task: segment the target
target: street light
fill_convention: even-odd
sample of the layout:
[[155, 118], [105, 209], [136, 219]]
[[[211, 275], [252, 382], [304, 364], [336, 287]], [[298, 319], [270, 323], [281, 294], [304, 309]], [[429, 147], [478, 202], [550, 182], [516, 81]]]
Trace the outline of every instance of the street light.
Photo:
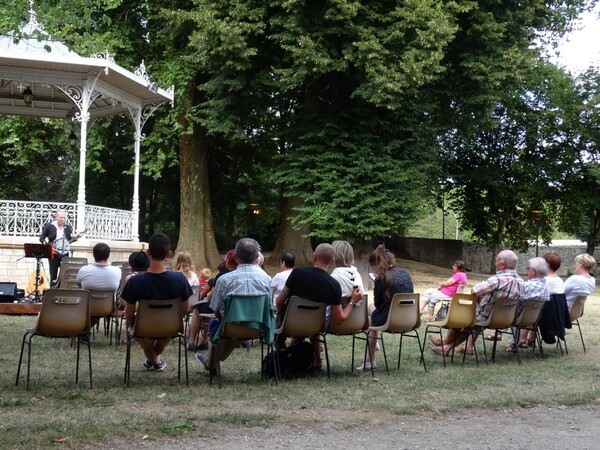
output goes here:
[[33, 93], [29, 86], [23, 92], [23, 100], [26, 106], [29, 107], [32, 105], [33, 97]]
[[534, 216], [534, 217], [533, 221], [536, 226], [536, 257], [540, 256], [539, 255], [539, 238], [540, 230], [543, 219], [542, 215], [543, 215], [544, 211], [542, 210], [533, 210], [531, 211]]

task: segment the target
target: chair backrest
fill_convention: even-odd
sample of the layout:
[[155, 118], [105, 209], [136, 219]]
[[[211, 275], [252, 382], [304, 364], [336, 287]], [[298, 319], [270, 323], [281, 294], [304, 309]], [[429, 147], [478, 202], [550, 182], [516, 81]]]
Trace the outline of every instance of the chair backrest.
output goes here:
[[474, 326], [476, 322], [476, 308], [478, 299], [475, 295], [463, 293], [456, 293], [452, 298], [449, 307], [447, 315], [444, 321], [444, 326], [450, 329], [459, 329], [470, 328]]
[[325, 303], [317, 302], [293, 295], [288, 301], [283, 323], [275, 332], [277, 334], [282, 334], [286, 336], [303, 337], [313, 336], [325, 330], [325, 325], [326, 321], [325, 316], [326, 307]]
[[583, 316], [584, 310], [584, 306], [588, 296], [577, 296], [574, 300], [569, 310], [570, 318], [572, 322], [578, 319]]
[[199, 296], [201, 288], [201, 286], [197, 285], [199, 286], [192, 286], [191, 288], [193, 293], [192, 294], [189, 298], [188, 300], [190, 305], [197, 302], [199, 300]]
[[67, 337], [88, 334], [91, 327], [89, 309], [89, 293], [87, 290], [75, 289], [48, 289], [45, 292], [36, 327], [35, 333], [50, 337]]
[[490, 316], [484, 325], [486, 328], [499, 329], [505, 328], [513, 324], [516, 316], [519, 302], [519, 299], [509, 298], [502, 298], [497, 300], [493, 303], [493, 307]]
[[63, 282], [63, 287], [60, 288], [64, 289], [81, 289], [78, 284], [76, 280], [77, 279], [68, 279], [70, 280], [65, 280], [65, 282]]
[[463, 293], [466, 286], [466, 283], [459, 283], [459, 285], [457, 289], [456, 293]]
[[89, 289], [90, 313], [90, 317], [105, 317], [113, 314], [115, 306], [115, 290], [109, 290]]
[[[367, 330], [369, 326], [368, 311], [368, 294], [363, 294], [362, 300], [356, 303], [348, 318], [337, 326], [332, 319], [330, 329], [328, 332], [335, 335], [353, 335], [360, 331]], [[346, 299], [350, 299], [347, 297], [342, 300], [343, 305]]]
[[395, 293], [391, 301], [387, 321], [385, 327], [387, 332], [405, 332], [410, 331], [420, 326], [420, 309], [419, 304], [420, 294], [416, 293]]
[[227, 296], [224, 300], [225, 304], [224, 306], [225, 316], [223, 319], [223, 326], [219, 338], [241, 339], [239, 340], [254, 339], [263, 336], [268, 343], [272, 342], [274, 325], [273, 309], [271, 295], [259, 295], [257, 296]]
[[68, 280], [76, 280], [79, 271], [82, 265], [77, 264], [73, 265], [70, 263], [66, 263], [63, 265], [62, 263], [61, 266], [60, 271], [58, 279], [58, 284], [59, 288], [65, 288]]
[[538, 298], [532, 298], [526, 301], [524, 308], [516, 318], [513, 324], [515, 326], [523, 327], [527, 327], [537, 323], [541, 315], [544, 306], [547, 302], [542, 299]]
[[72, 257], [64, 256], [61, 261], [61, 266], [62, 268], [62, 264], [70, 264], [83, 266], [88, 264], [88, 259], [85, 257]]
[[163, 338], [172, 338], [183, 332], [184, 328], [182, 313], [182, 303], [180, 298], [175, 299], [161, 300], [141, 300], [137, 302], [138, 306], [134, 328], [134, 336], [152, 338], [156, 339]]

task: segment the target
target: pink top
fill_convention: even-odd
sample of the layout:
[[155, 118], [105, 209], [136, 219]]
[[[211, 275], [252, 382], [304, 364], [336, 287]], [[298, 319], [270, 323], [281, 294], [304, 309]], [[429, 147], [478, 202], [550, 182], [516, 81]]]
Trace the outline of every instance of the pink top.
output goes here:
[[453, 274], [451, 278], [456, 279], [455, 283], [449, 286], [443, 287], [438, 290], [442, 293], [447, 296], [452, 297], [457, 291], [460, 283], [467, 284], [467, 278], [465, 272], [458, 271]]

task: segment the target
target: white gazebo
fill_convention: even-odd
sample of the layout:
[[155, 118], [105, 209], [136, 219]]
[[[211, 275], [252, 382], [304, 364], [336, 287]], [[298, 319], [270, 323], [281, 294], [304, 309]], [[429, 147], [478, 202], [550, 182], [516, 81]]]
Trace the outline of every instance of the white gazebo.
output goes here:
[[[143, 60], [136, 72], [131, 72], [116, 64], [113, 57], [106, 52], [84, 57], [73, 52], [61, 42], [52, 39], [38, 22], [30, 0], [29, 22], [21, 28], [19, 33], [0, 34], [0, 114], [57, 118], [76, 120], [80, 125], [80, 166], [76, 211], [76, 230], [86, 229], [86, 193], [85, 176], [88, 130], [95, 120], [104, 117], [123, 114], [129, 117], [135, 127], [134, 142], [135, 155], [134, 168], [134, 183], [130, 223], [126, 224], [130, 241], [138, 242], [140, 142], [144, 139], [143, 127], [156, 108], [167, 101], [173, 105], [174, 87], [162, 90], [147, 72]], [[33, 227], [35, 235], [39, 233], [39, 224], [35, 223]], [[32, 235], [27, 231], [20, 235]]]

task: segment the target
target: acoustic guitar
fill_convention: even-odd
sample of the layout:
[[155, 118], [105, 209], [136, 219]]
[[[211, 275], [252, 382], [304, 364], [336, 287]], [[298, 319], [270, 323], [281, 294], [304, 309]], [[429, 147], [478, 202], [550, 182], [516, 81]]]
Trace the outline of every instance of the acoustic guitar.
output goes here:
[[[44, 290], [50, 287], [49, 279], [44, 271], [40, 271], [38, 279], [38, 293], [42, 294]], [[26, 292], [30, 295], [34, 294], [36, 290], [36, 271], [32, 271], [30, 277], [29, 282], [26, 288]]]

